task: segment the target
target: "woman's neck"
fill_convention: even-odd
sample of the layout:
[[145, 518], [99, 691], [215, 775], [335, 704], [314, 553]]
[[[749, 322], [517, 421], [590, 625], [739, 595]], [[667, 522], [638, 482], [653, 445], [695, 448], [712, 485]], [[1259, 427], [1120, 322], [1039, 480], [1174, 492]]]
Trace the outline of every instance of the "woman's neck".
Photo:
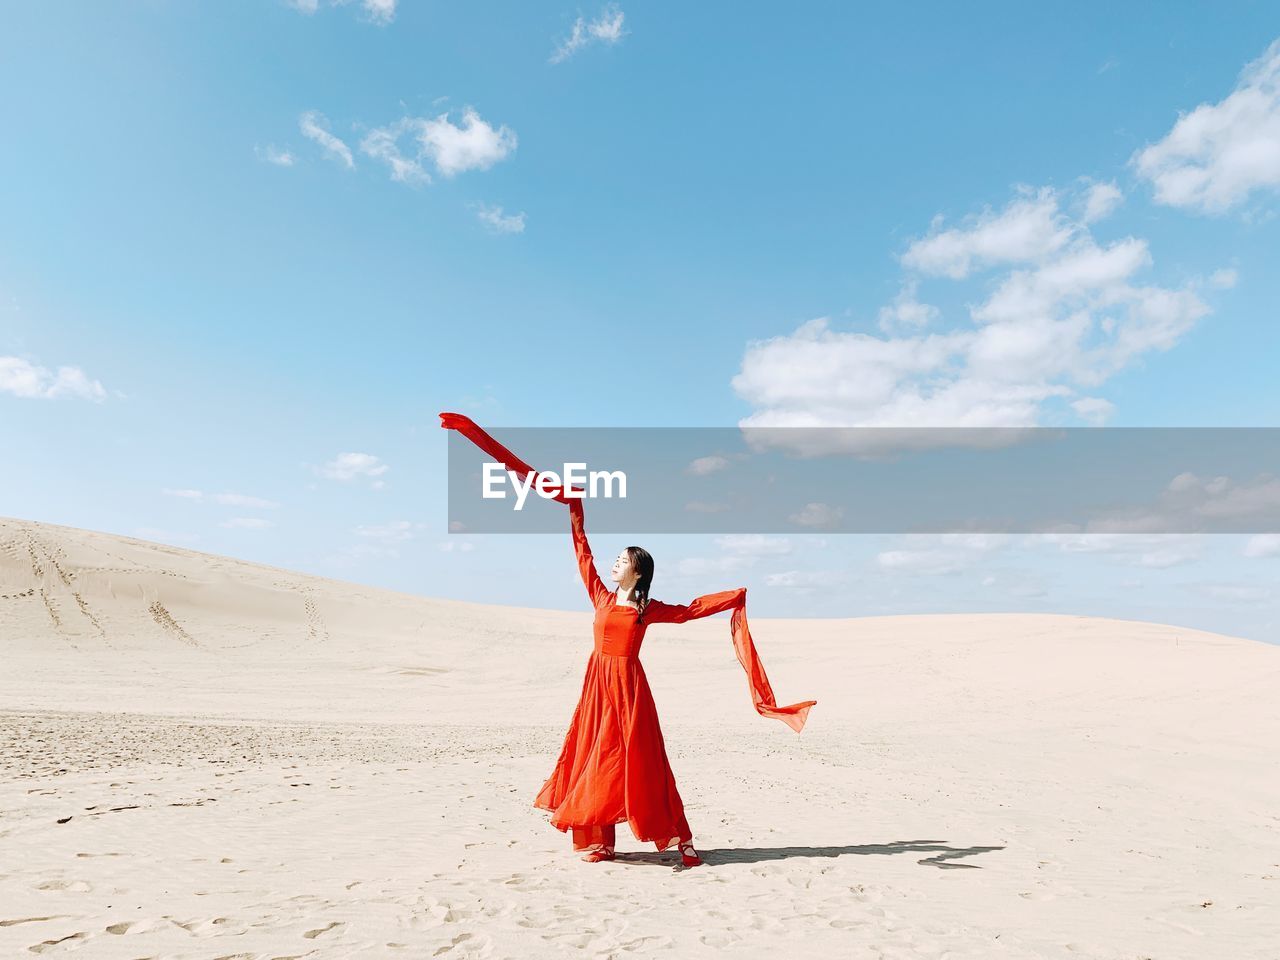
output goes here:
[[615, 593], [616, 602], [620, 604], [625, 604], [634, 606], [638, 606], [633, 595], [634, 589], [634, 585], [625, 589], [619, 586]]

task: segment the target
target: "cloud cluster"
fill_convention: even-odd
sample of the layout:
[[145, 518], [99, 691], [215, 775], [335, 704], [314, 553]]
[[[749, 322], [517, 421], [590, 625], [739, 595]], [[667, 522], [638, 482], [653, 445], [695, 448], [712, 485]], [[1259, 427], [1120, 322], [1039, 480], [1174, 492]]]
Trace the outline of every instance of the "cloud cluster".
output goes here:
[[[1088, 423], [1101, 423], [1111, 411], [1110, 402], [1086, 393], [1147, 354], [1172, 348], [1209, 309], [1191, 284], [1177, 289], [1140, 281], [1139, 273], [1152, 264], [1146, 241], [1130, 236], [1102, 246], [1091, 234], [1090, 224], [1116, 206], [1116, 188], [1091, 186], [1082, 198], [1065, 197], [1053, 188], [1023, 189], [1000, 212], [986, 211], [948, 228], [936, 217], [928, 234], [911, 242], [900, 258], [907, 275], [897, 299], [879, 313], [882, 336], [833, 330], [827, 316], [809, 320], [789, 334], [750, 343], [731, 387], [756, 410], [738, 424], [742, 427], [919, 426], [944, 427], [1027, 427], [1040, 425], [1049, 402], [1057, 400]], [[978, 300], [967, 305], [967, 325], [933, 330], [942, 312], [918, 299], [919, 284], [928, 277], [941, 281], [984, 281]], [[1075, 217], [1063, 208], [1074, 199]]]
[[1152, 184], [1155, 202], [1208, 214], [1220, 214], [1244, 202], [1253, 192], [1280, 187], [1280, 39], [1275, 40], [1260, 57], [1243, 68], [1234, 91], [1219, 103], [1203, 104], [1182, 115], [1163, 139], [1136, 152], [1129, 162], [1138, 175]]
[[549, 59], [549, 63], [556, 64], [563, 62], [588, 45], [597, 42], [611, 45], [619, 42], [625, 34], [623, 27], [624, 13], [615, 5], [609, 5], [595, 19], [588, 21], [581, 17], [576, 18], [569, 35], [556, 48]]
[[[396, 12], [397, 0], [360, 0], [360, 5], [369, 21], [378, 25], [386, 25], [392, 21]], [[286, 0], [287, 4], [300, 12], [310, 15], [317, 13], [321, 0]], [[353, 0], [328, 0], [332, 6], [346, 6]]]
[[255, 146], [255, 154], [260, 159], [275, 166], [288, 167], [295, 166], [296, 158], [289, 150], [280, 150], [271, 144], [264, 148]]
[[18, 356], [0, 356], [0, 393], [8, 393], [24, 399], [54, 399], [65, 396], [75, 397], [100, 402], [106, 398], [107, 391], [99, 381], [89, 378], [81, 368], [73, 366], [59, 366], [55, 372]]
[[[487, 169], [511, 154], [517, 147], [517, 134], [505, 125], [495, 127], [486, 121], [470, 106], [463, 110], [460, 122], [451, 121], [447, 112], [431, 118], [407, 117], [388, 125], [373, 128], [360, 140], [359, 149], [364, 155], [386, 164], [392, 180], [412, 184], [432, 183], [432, 173], [449, 178], [466, 171]], [[356, 167], [354, 154], [350, 146], [330, 130], [327, 119], [317, 111], [308, 111], [300, 117], [299, 126], [303, 135], [319, 145], [327, 156], [349, 169]]]
[[320, 145], [327, 155], [335, 159], [350, 170], [355, 166], [352, 153], [347, 144], [328, 130], [328, 121], [322, 114], [313, 110], [302, 114], [299, 120], [299, 128], [304, 136]]
[[524, 232], [525, 227], [525, 213], [506, 215], [501, 206], [486, 206], [482, 205], [477, 214], [480, 221], [495, 232], [511, 234]]

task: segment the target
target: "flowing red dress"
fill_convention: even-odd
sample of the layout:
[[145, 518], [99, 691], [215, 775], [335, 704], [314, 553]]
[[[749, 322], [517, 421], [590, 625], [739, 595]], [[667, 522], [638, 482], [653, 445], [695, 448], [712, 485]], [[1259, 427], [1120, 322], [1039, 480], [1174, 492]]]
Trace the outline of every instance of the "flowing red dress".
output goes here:
[[[582, 491], [570, 493], [562, 489], [553, 498], [570, 506], [573, 539], [580, 572], [594, 608], [594, 649], [588, 661], [580, 697], [555, 768], [534, 801], [534, 806], [552, 811], [551, 823], [563, 832], [573, 829], [575, 849], [614, 840], [616, 823], [628, 822], [637, 840], [655, 842], [659, 850], [692, 837], [667, 757], [652, 695], [638, 654], [649, 623], [680, 623], [731, 609], [730, 632], [736, 655], [745, 672], [754, 709], [762, 717], [779, 719], [798, 734], [803, 728], [814, 699], [779, 706], [752, 638], [746, 615], [746, 588], [707, 594], [685, 605], [649, 601], [642, 621], [635, 607], [616, 604], [616, 595], [599, 579], [584, 531]], [[441, 427], [458, 431], [527, 483], [532, 483], [538, 472], [463, 414], [442, 412]]]
[[659, 851], [693, 838], [667, 755], [654, 700], [639, 655], [647, 626], [656, 623], [680, 623], [736, 608], [744, 598], [744, 587], [705, 595], [686, 605], [649, 600], [641, 623], [636, 607], [617, 603], [616, 595], [599, 578], [585, 533], [581, 500], [570, 501], [571, 525], [578, 566], [594, 609], [594, 648], [587, 663], [581, 694], [553, 772], [542, 787], [532, 805], [553, 812], [549, 822], [564, 833], [572, 829], [575, 849], [614, 841], [616, 823], [627, 822], [637, 841], [655, 843]]

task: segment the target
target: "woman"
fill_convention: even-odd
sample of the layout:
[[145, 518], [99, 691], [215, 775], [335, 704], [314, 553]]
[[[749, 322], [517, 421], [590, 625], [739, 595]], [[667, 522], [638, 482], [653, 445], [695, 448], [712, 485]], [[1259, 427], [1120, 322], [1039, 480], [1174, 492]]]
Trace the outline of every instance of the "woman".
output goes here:
[[637, 840], [655, 843], [659, 852], [677, 843], [685, 867], [703, 863], [692, 844], [692, 835], [669, 763], [652, 693], [638, 656], [647, 626], [656, 623], [680, 623], [732, 609], [745, 600], [744, 587], [699, 597], [688, 605], [668, 604], [648, 597], [655, 567], [652, 556], [642, 548], [630, 545], [621, 552], [610, 570], [617, 591], [607, 588], [597, 573], [584, 528], [582, 500], [569, 498], [571, 526], [579, 569], [595, 611], [594, 649], [588, 661], [582, 691], [554, 771], [542, 787], [533, 805], [553, 812], [551, 824], [565, 833], [572, 827], [574, 849], [588, 851], [582, 858], [590, 863], [615, 859], [615, 825], [626, 820]]
[[[589, 850], [583, 859], [592, 862], [614, 859], [615, 825], [626, 820], [638, 840], [654, 842], [660, 851], [678, 843], [685, 867], [701, 864], [666, 755], [654, 703], [638, 654], [648, 624], [679, 623], [732, 609], [730, 631], [737, 658], [746, 673], [753, 706], [759, 716], [778, 719], [799, 734], [815, 700], [779, 706], [752, 639], [746, 616], [745, 587], [701, 596], [688, 605], [670, 605], [648, 598], [654, 570], [652, 557], [640, 547], [627, 547], [615, 562], [612, 573], [618, 591], [610, 591], [600, 580], [585, 536], [581, 492], [561, 489], [553, 498], [568, 505], [579, 569], [595, 610], [595, 648], [589, 660], [580, 698], [555, 769], [533, 803], [554, 813], [550, 822], [563, 832], [573, 829], [575, 850]], [[458, 431], [528, 484], [538, 476], [534, 469], [463, 414], [441, 412], [441, 427]]]

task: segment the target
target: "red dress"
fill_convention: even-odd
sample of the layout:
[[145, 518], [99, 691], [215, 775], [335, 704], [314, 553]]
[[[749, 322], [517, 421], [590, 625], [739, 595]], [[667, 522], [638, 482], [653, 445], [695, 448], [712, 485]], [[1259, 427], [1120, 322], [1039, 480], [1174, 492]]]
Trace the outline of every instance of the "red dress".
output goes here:
[[594, 649], [588, 660], [581, 694], [554, 770], [532, 804], [552, 812], [551, 824], [564, 833], [573, 828], [575, 849], [613, 840], [613, 825], [626, 821], [637, 841], [653, 842], [661, 850], [693, 838], [665, 749], [656, 707], [639, 655], [647, 626], [656, 623], [680, 623], [736, 608], [744, 598], [744, 587], [699, 597], [686, 606], [649, 600], [642, 623], [635, 607], [617, 603], [616, 594], [601, 582], [584, 531], [582, 501], [574, 498], [570, 504], [571, 524], [578, 566], [594, 608]]
[[[613, 841], [615, 824], [627, 821], [638, 840], [655, 842], [660, 850], [692, 837], [667, 758], [653, 700], [638, 654], [649, 623], [680, 623], [731, 609], [730, 633], [737, 658], [745, 671], [753, 707], [760, 716], [780, 720], [797, 733], [803, 729], [814, 699], [779, 706], [752, 638], [746, 615], [746, 588], [708, 594], [682, 606], [650, 600], [641, 623], [637, 609], [616, 603], [615, 594], [604, 585], [597, 574], [583, 528], [582, 490], [571, 494], [561, 489], [553, 498], [569, 506], [579, 568], [595, 610], [594, 630], [595, 646], [588, 663], [580, 698], [555, 769], [533, 803], [552, 812], [551, 823], [563, 832], [573, 828], [575, 848]], [[458, 431], [527, 483], [532, 483], [538, 472], [463, 414], [441, 412], [441, 427]]]

